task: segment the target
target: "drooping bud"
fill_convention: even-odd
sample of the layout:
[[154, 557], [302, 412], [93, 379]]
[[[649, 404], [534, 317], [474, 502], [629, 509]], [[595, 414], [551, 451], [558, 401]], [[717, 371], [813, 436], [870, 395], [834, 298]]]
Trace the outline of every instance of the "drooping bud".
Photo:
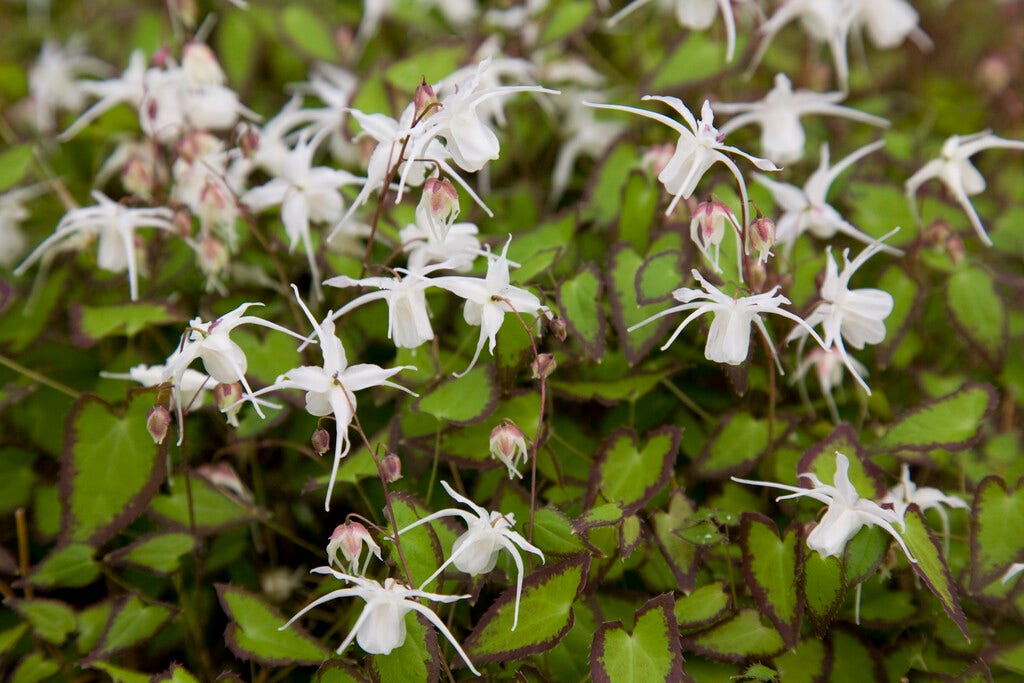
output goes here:
[[946, 252], [953, 264], [958, 265], [964, 260], [966, 254], [966, 250], [963, 242], [961, 238], [954, 234], [949, 237], [946, 241]]
[[132, 155], [125, 164], [122, 174], [122, 184], [126, 191], [144, 199], [151, 199], [155, 186], [155, 180], [152, 165], [140, 155]]
[[[742, 231], [733, 212], [722, 202], [716, 200], [701, 203], [696, 208], [691, 219], [690, 232], [691, 239], [696, 245], [705, 258], [713, 265], [715, 272], [720, 273], [719, 261], [720, 247], [726, 233], [727, 224], [731, 224], [738, 235]], [[710, 252], [713, 247], [714, 251], [713, 257]]]
[[554, 316], [549, 321], [549, 328], [559, 341], [564, 342], [567, 337], [567, 325], [565, 319], [558, 316]]
[[644, 167], [649, 167], [655, 176], [659, 176], [670, 161], [675, 152], [675, 144], [667, 143], [650, 146], [646, 149], [642, 157], [641, 162]]
[[538, 379], [546, 379], [556, 369], [557, 365], [553, 354], [547, 353], [540, 353], [531, 363], [531, 369], [533, 374], [533, 378]]
[[155, 405], [149, 412], [147, 416], [147, 430], [156, 444], [161, 444], [166, 436], [168, 431], [171, 419], [170, 413], [166, 407], [159, 405]]
[[748, 253], [752, 250], [757, 251], [758, 255], [758, 260], [762, 263], [766, 263], [776, 240], [776, 226], [774, 221], [766, 217], [759, 217], [749, 225], [747, 233], [747, 243], [746, 248]]
[[230, 463], [222, 461], [215, 463], [202, 465], [196, 468], [196, 473], [211, 484], [229, 492], [242, 501], [251, 503], [254, 499], [253, 494], [242, 481], [237, 473]]
[[452, 225], [460, 213], [459, 195], [453, 184], [447, 179], [428, 178], [424, 183], [422, 196], [416, 210], [417, 222], [428, 227], [430, 231], [436, 240], [443, 243]]
[[[371, 554], [381, 559], [381, 548], [373, 539], [364, 525], [356, 521], [350, 521], [336, 527], [330, 537], [326, 549], [329, 566], [336, 564], [341, 569], [347, 569], [352, 573], [364, 574]], [[361, 571], [356, 571], [364, 542], [368, 549], [367, 556]], [[344, 564], [338, 556], [339, 549], [344, 559]]]
[[216, 277], [225, 270], [229, 260], [229, 251], [222, 241], [212, 236], [207, 236], [200, 241], [197, 251], [198, 262], [201, 272], [208, 277]]
[[242, 123], [237, 130], [236, 145], [241, 151], [246, 159], [252, 159], [259, 147], [260, 139], [259, 131], [247, 123]]
[[199, 193], [199, 214], [202, 225], [228, 225], [234, 222], [238, 212], [235, 202], [229, 191], [220, 180], [211, 177], [207, 179]]
[[151, 61], [152, 66], [159, 68], [166, 68], [170, 55], [170, 49], [167, 45], [157, 50], [152, 56]]
[[414, 121], [419, 121], [432, 115], [439, 105], [439, 101], [432, 87], [426, 82], [425, 77], [421, 77], [421, 83], [415, 90], [413, 99], [414, 105]]
[[517, 464], [521, 462], [525, 463], [528, 458], [528, 452], [525, 435], [514, 422], [505, 418], [501, 423], [492, 430], [489, 444], [491, 455], [507, 467], [510, 479], [524, 476], [517, 470]]
[[237, 416], [242, 406], [243, 387], [239, 381], [231, 384], [219, 383], [214, 387], [213, 392], [218, 409], [225, 414], [228, 423], [232, 426], [237, 428], [239, 425]]
[[749, 287], [752, 292], [762, 292], [767, 281], [767, 272], [764, 264], [760, 260], [756, 260], [749, 264], [748, 271]]
[[323, 455], [330, 450], [331, 440], [331, 435], [327, 430], [319, 426], [313, 433], [311, 437], [311, 441], [313, 449], [319, 455]]
[[380, 466], [381, 473], [386, 483], [391, 483], [402, 478], [402, 467], [400, 458], [395, 453], [389, 453], [381, 459]]
[[193, 230], [192, 217], [191, 213], [186, 209], [180, 209], [174, 214], [173, 223], [176, 235], [184, 239], [190, 236]]
[[182, 69], [187, 79], [192, 83], [198, 85], [222, 85], [227, 79], [214, 53], [205, 43], [197, 42], [191, 42], [185, 45], [182, 55]]

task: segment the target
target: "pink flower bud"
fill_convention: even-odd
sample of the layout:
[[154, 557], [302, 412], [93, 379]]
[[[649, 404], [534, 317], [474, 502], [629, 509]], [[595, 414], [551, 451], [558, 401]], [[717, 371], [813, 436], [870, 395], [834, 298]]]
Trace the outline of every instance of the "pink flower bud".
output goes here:
[[139, 155], [133, 155], [126, 163], [122, 173], [122, 183], [126, 191], [145, 199], [149, 199], [152, 197], [155, 184], [151, 165]]
[[181, 209], [175, 213], [173, 220], [173, 224], [177, 235], [182, 238], [186, 238], [190, 236], [193, 230], [192, 217], [191, 213], [185, 209]]
[[444, 242], [452, 224], [458, 218], [460, 211], [459, 195], [453, 184], [447, 179], [428, 178], [424, 183], [422, 196], [416, 210], [418, 222], [427, 225], [437, 242]]
[[[364, 573], [371, 553], [381, 560], [381, 550], [367, 530], [365, 526], [356, 521], [350, 521], [336, 527], [330, 537], [326, 549], [329, 565], [337, 564], [338, 568], [348, 568], [352, 573], [356, 571], [364, 542], [369, 550], [363, 567], [359, 574]], [[344, 564], [338, 556], [339, 549], [344, 559]]]
[[965, 247], [961, 238], [956, 235], [951, 235], [946, 241], [946, 251], [953, 264], [959, 264], [964, 260], [966, 253]]
[[216, 276], [223, 272], [229, 261], [229, 253], [227, 248], [222, 241], [212, 236], [207, 236], [202, 239], [198, 246], [197, 253], [199, 267], [202, 273], [207, 276]]
[[537, 357], [531, 364], [531, 368], [534, 378], [547, 378], [556, 369], [557, 364], [553, 355], [549, 353], [541, 353]]
[[550, 319], [549, 323], [549, 327], [551, 331], [556, 337], [560, 341], [564, 342], [567, 337], [567, 325], [565, 319], [557, 316]]
[[391, 483], [402, 478], [402, 467], [400, 458], [395, 453], [390, 453], [381, 459], [380, 469], [383, 477], [386, 483]]
[[716, 272], [722, 272], [718, 264], [721, 243], [725, 237], [727, 225], [731, 225], [738, 235], [741, 231], [740, 226], [733, 212], [723, 203], [719, 201], [708, 201], [700, 204], [695, 209], [691, 220], [690, 231], [691, 239], [697, 246], [700, 251], [712, 264]]
[[260, 141], [259, 131], [247, 123], [241, 123], [237, 131], [237, 135], [236, 144], [245, 158], [250, 159], [254, 156], [259, 147]]
[[237, 473], [230, 463], [222, 461], [215, 463], [202, 465], [196, 468], [196, 473], [211, 484], [232, 493], [239, 499], [246, 502], [252, 502], [254, 498], [253, 494], [242, 481]]
[[439, 105], [439, 101], [432, 87], [426, 83], [425, 77], [421, 77], [421, 83], [415, 90], [413, 99], [414, 105], [414, 121], [418, 121], [430, 116], [434, 113]]
[[216, 57], [210, 47], [203, 43], [191, 42], [185, 45], [182, 55], [182, 68], [188, 80], [195, 84], [202, 85], [222, 85], [226, 79], [225, 75]]
[[149, 433], [156, 444], [161, 444], [167, 435], [171, 419], [170, 413], [165, 406], [157, 405], [152, 408], [148, 413], [146, 426]]
[[652, 172], [655, 176], [659, 176], [670, 161], [675, 152], [675, 146], [669, 142], [649, 147], [644, 152], [641, 162], [644, 167], [650, 167]]
[[232, 426], [239, 427], [237, 416], [242, 406], [241, 402], [243, 394], [242, 386], [240, 382], [230, 383], [219, 383], [214, 387], [213, 392], [218, 409], [225, 414], [228, 423]]
[[760, 217], [751, 223], [748, 228], [747, 235], [747, 252], [754, 250], [758, 252], [758, 260], [763, 263], [766, 263], [776, 240], [776, 227], [774, 221], [766, 217]]
[[489, 444], [491, 455], [502, 463], [506, 465], [510, 479], [517, 477], [522, 478], [522, 474], [517, 469], [518, 462], [524, 462], [529, 458], [525, 436], [516, 424], [510, 420], [506, 419], [492, 430]]
[[154, 67], [161, 68], [166, 68], [170, 54], [170, 47], [164, 46], [157, 50], [153, 55], [151, 59], [151, 62]]
[[311, 437], [311, 441], [313, 448], [317, 453], [319, 455], [323, 455], [330, 450], [331, 442], [331, 436], [329, 432], [321, 427], [318, 427], [313, 433]]

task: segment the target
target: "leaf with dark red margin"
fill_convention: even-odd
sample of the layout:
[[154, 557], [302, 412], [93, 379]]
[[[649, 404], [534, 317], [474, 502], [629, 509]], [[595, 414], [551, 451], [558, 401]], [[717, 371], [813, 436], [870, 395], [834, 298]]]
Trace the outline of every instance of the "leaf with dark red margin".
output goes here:
[[177, 571], [180, 566], [180, 558], [194, 549], [197, 541], [192, 535], [182, 532], [155, 532], [144, 536], [131, 543], [108, 554], [103, 560], [114, 565], [133, 565], [162, 576], [167, 576]]
[[373, 672], [375, 679], [382, 681], [424, 681], [434, 683], [439, 680], [441, 655], [436, 629], [421, 613], [410, 611], [405, 614], [406, 637], [403, 643], [386, 655], [377, 654], [370, 657], [369, 669]]
[[944, 557], [941, 545], [938, 540], [928, 527], [921, 509], [913, 503], [907, 510], [904, 516], [905, 529], [902, 536], [916, 562], [911, 564], [915, 572], [939, 600], [947, 614], [960, 629], [966, 639], [971, 639], [968, 631], [966, 617], [959, 602], [957, 587]]
[[671, 474], [678, 453], [682, 430], [676, 427], [666, 426], [649, 433], [643, 448], [639, 448], [638, 438], [635, 432], [628, 428], [617, 429], [601, 445], [599, 454], [592, 465], [584, 508], [592, 508], [600, 493], [602, 500], [619, 503], [627, 516], [639, 509], [665, 485]]
[[968, 266], [953, 273], [946, 286], [946, 300], [952, 324], [986, 360], [994, 368], [1000, 368], [1005, 354], [1008, 323], [1004, 300], [996, 290], [994, 280], [984, 269], [974, 266]]
[[143, 599], [138, 593], [132, 593], [118, 600], [112, 609], [105, 628], [96, 645], [80, 665], [87, 666], [92, 662], [100, 660], [109, 661], [116, 655], [149, 640], [165, 626], [175, 615], [177, 611], [172, 606]]
[[459, 426], [471, 425], [486, 419], [497, 407], [499, 399], [499, 392], [495, 376], [495, 370], [491, 364], [478, 366], [462, 377], [449, 377], [420, 396], [412, 405], [413, 410], [431, 415], [447, 424]]
[[848, 667], [853, 663], [857, 663], [858, 668], [854, 677], [858, 682], [869, 683], [873, 681], [877, 683], [887, 683], [890, 679], [885, 669], [884, 662], [879, 652], [859, 634], [851, 629], [837, 628], [831, 632], [830, 646], [832, 667], [841, 666]]
[[784, 650], [785, 646], [781, 637], [775, 628], [765, 624], [757, 610], [743, 608], [732, 617], [704, 631], [692, 634], [683, 638], [683, 648], [715, 659], [739, 663], [749, 659], [760, 659], [770, 657]]
[[582, 344], [592, 360], [599, 361], [604, 353], [607, 329], [607, 322], [602, 304], [602, 282], [597, 268], [592, 264], [587, 264], [578, 271], [574, 277], [561, 283], [556, 291], [556, 299], [566, 322], [570, 334]]
[[643, 258], [627, 243], [619, 242], [612, 247], [608, 266], [605, 271], [608, 299], [611, 305], [612, 319], [626, 361], [634, 366], [660, 342], [668, 337], [668, 330], [679, 323], [671, 316], [666, 316], [628, 333], [629, 327], [667, 308], [664, 304], [645, 306], [637, 304], [634, 277], [643, 263]]
[[989, 384], [969, 382], [955, 392], [926, 402], [916, 408], [904, 413], [891, 424], [883, 436], [873, 445], [872, 449], [927, 451], [938, 449], [957, 451], [965, 449], [975, 444], [982, 436], [981, 426], [998, 403], [996, 390]]
[[[769, 424], [767, 420], [760, 420], [745, 412], [738, 412], [722, 418], [719, 422], [715, 433], [708, 439], [705, 449], [692, 465], [692, 469], [700, 479], [725, 479], [731, 476], [744, 475], [752, 469], [769, 446]], [[775, 438], [779, 439], [780, 433], [776, 432]]]
[[230, 620], [224, 635], [227, 646], [235, 656], [244, 661], [251, 661], [270, 666], [279, 666], [299, 664], [316, 665], [331, 657], [331, 652], [310, 636], [295, 622], [283, 631], [278, 629], [288, 621], [277, 610], [255, 595], [229, 584], [214, 584], [221, 607]]
[[542, 568], [529, 574], [524, 581], [520, 606], [519, 621], [516, 631], [511, 630], [516, 592], [515, 585], [505, 591], [479, 620], [474, 630], [463, 642], [463, 646], [475, 665], [491, 662], [510, 661], [548, 650], [556, 645], [571, 628], [574, 622], [573, 604], [583, 587], [589, 568], [589, 555], [579, 555], [556, 565]]
[[323, 664], [318, 670], [316, 676], [316, 683], [372, 683], [373, 679], [362, 669], [348, 662], [336, 660], [332, 660]]
[[989, 476], [982, 480], [976, 489], [971, 509], [970, 539], [971, 573], [970, 587], [972, 592], [980, 593], [984, 587], [1003, 576], [1012, 563], [1024, 561], [1024, 536], [1021, 532], [1024, 527], [1024, 485], [1011, 491], [1006, 488], [1001, 477]]
[[[62, 509], [61, 543], [82, 542], [100, 546], [142, 513], [164, 479], [168, 438], [160, 445], [155, 444], [147, 428], [147, 418], [156, 401], [156, 390], [145, 389], [129, 392], [127, 406], [118, 412], [97, 397], [86, 395], [76, 401], [65, 421], [65, 439], [60, 472], [59, 485]], [[116, 482], [110, 478], [116, 472]]]
[[[814, 473], [826, 484], [833, 483], [836, 467], [836, 451], [848, 457], [850, 464], [849, 475], [851, 482], [862, 497], [882, 498], [887, 490], [884, 471], [866, 457], [853, 429], [848, 423], [842, 423], [836, 427], [828, 437], [805, 452], [798, 463], [798, 473]], [[810, 485], [808, 480], [801, 478], [798, 484], [805, 487]]]
[[638, 516], [634, 514], [623, 519], [619, 531], [619, 557], [623, 559], [627, 559], [643, 540], [643, 526], [642, 522]]
[[150, 683], [161, 683], [165, 682], [174, 683], [185, 683], [194, 682], [198, 683], [198, 678], [190, 672], [180, 663], [174, 662], [166, 671], [155, 675], [150, 678]]
[[697, 561], [698, 547], [680, 537], [680, 533], [688, 527], [695, 508], [680, 488], [671, 495], [668, 511], [654, 513], [653, 521], [654, 537], [676, 579], [679, 590], [688, 592], [694, 589], [698, 565]]
[[704, 628], [719, 622], [732, 611], [732, 596], [730, 590], [722, 583], [713, 583], [701, 587], [688, 594], [677, 599], [674, 608], [674, 614], [680, 628], [689, 630]]
[[[641, 267], [636, 274], [634, 282], [638, 305], [649, 305], [673, 300], [671, 294], [685, 278], [688, 271], [684, 269], [682, 251], [677, 249], [670, 249], [653, 254], [647, 257]], [[671, 278], [671, 284], [667, 283], [666, 278]]]
[[823, 558], [816, 552], [807, 552], [804, 556], [804, 567], [803, 590], [805, 613], [808, 617], [816, 634], [823, 637], [835, 619], [846, 594], [841, 563], [834, 557]]
[[742, 569], [746, 583], [762, 614], [766, 615], [775, 625], [788, 648], [794, 647], [799, 637], [799, 629], [802, 611], [802, 603], [799, 598], [802, 592], [803, 566], [803, 548], [798, 527], [791, 525], [780, 539], [775, 523], [765, 516], [758, 513], [744, 512], [740, 518], [739, 541], [743, 558]]
[[[635, 623], [631, 632], [627, 633], [620, 621], [605, 622], [600, 625], [594, 637], [590, 656], [591, 672], [593, 683], [654, 683], [658, 681], [673, 683], [692, 680], [683, 670], [677, 623], [674, 616], [672, 594], [666, 593], [651, 599], [636, 613]], [[612, 674], [621, 674], [623, 669], [629, 673], [625, 676]]]
[[192, 474], [187, 483], [184, 475], [176, 475], [171, 478], [170, 494], [156, 496], [151, 502], [148, 514], [174, 530], [194, 533], [199, 536], [211, 535], [232, 527], [247, 523], [257, 518], [259, 511], [255, 506], [244, 503], [235, 497], [226, 494], [201, 476]]

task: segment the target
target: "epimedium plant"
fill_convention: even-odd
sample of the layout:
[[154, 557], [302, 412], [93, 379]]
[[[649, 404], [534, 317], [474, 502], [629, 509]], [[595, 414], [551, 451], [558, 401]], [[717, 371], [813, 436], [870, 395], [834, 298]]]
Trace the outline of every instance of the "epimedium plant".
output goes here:
[[171, 2], [157, 8], [111, 0], [12, 13], [17, 30], [0, 48], [0, 365], [0, 510], [10, 521], [0, 535], [0, 672], [12, 681], [289, 680], [347, 681], [518, 680], [671, 681], [1016, 680], [1023, 672], [1024, 494], [1017, 413], [1024, 397], [1020, 261], [1024, 256], [1022, 67], [1014, 45], [1024, 18], [1018, 3], [883, 0], [495, 3], [450, 0], [309, 4]]

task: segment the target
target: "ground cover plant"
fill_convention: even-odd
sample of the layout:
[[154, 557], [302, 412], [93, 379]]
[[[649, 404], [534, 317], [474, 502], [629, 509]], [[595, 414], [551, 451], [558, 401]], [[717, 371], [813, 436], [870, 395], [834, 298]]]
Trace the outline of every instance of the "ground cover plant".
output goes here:
[[422, 680], [629, 681], [1017, 681], [1024, 672], [1024, 472], [1018, 414], [1024, 402], [1024, 58], [1024, 6], [995, 0], [709, 0], [510, 2], [380, 0], [294, 3], [100, 0], [4, 6], [0, 61], [0, 530], [0, 676], [13, 681], [418, 681]]

